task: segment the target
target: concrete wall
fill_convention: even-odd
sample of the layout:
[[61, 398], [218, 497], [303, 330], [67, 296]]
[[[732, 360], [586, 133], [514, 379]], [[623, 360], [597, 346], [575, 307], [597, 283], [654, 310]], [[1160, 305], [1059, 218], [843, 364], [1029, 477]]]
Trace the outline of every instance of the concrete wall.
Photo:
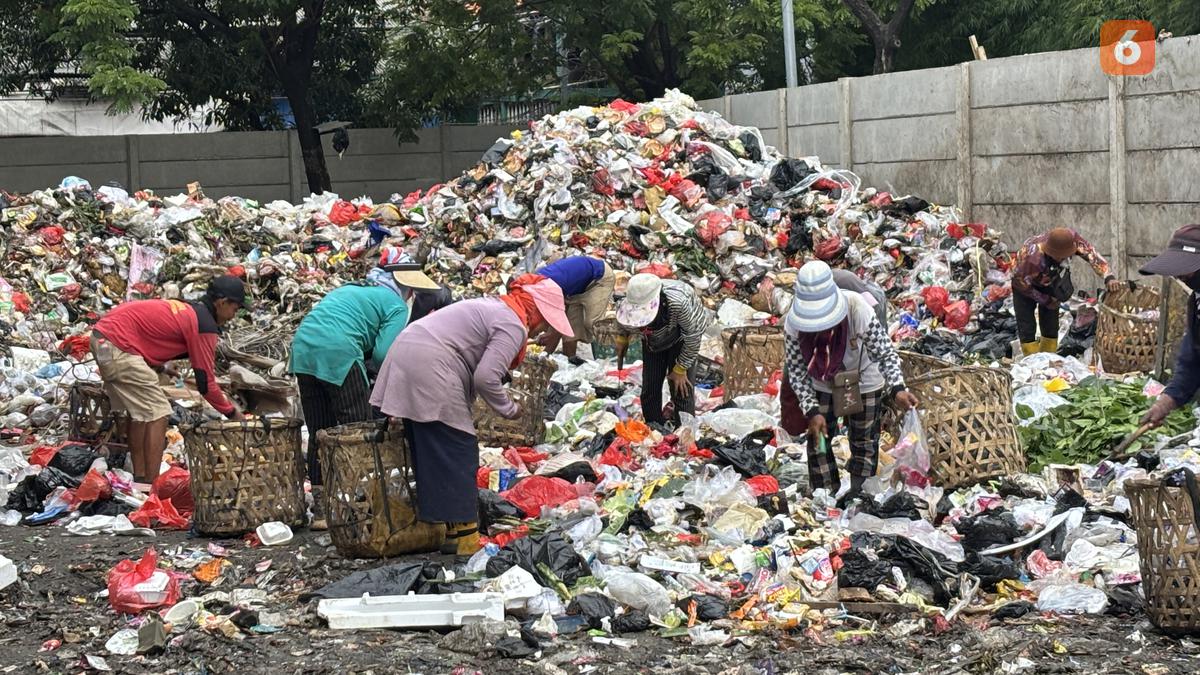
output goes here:
[[[284, 199], [296, 202], [309, 194], [297, 136], [292, 131], [74, 137], [0, 137], [0, 187], [10, 191], [30, 191], [58, 184], [65, 175], [78, 175], [97, 185], [113, 181], [134, 189], [150, 189], [164, 195], [182, 192], [188, 182], [199, 181], [209, 197], [235, 195], [265, 201]], [[497, 138], [509, 134], [510, 126], [451, 126], [419, 130], [417, 142], [399, 144], [390, 129], [350, 129], [351, 146], [340, 159], [331, 148], [331, 136], [324, 137], [326, 158], [335, 192], [349, 199], [363, 194], [382, 201], [392, 194], [427, 188], [470, 168]]]
[[[722, 113], [735, 124], [769, 127], [777, 148], [790, 156], [818, 155], [826, 166], [852, 169], [869, 185], [959, 206], [969, 220], [990, 223], [1015, 245], [1034, 233], [1059, 224], [1076, 227], [1100, 249], [1125, 276], [1136, 276], [1136, 265], [1160, 250], [1178, 225], [1200, 222], [1200, 37], [1173, 38], [1157, 46], [1157, 67], [1145, 77], [1114, 78], [1102, 74], [1094, 48], [966, 63], [954, 67], [843, 79], [837, 82], [702, 101], [703, 106]], [[1094, 283], [1086, 274], [1078, 281]]]

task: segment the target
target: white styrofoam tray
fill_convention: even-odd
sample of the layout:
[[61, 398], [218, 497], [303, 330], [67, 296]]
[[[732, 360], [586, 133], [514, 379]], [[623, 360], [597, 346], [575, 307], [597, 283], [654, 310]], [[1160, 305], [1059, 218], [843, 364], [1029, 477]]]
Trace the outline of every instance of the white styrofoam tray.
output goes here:
[[360, 598], [328, 599], [321, 600], [318, 605], [318, 616], [327, 620], [330, 628], [339, 629], [366, 628], [429, 628], [462, 625], [488, 619], [504, 621], [504, 597], [501, 593], [488, 592], [484, 593], [457, 593], [438, 595], [373, 596], [365, 594]]

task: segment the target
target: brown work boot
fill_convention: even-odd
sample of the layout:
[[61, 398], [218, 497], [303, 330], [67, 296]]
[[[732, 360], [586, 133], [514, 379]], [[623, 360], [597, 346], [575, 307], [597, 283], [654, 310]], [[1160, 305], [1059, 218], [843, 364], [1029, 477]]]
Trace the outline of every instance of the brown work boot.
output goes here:
[[324, 490], [323, 486], [319, 485], [314, 485], [310, 487], [313, 500], [312, 511], [312, 518], [309, 525], [309, 529], [315, 531], [324, 531], [328, 529]]

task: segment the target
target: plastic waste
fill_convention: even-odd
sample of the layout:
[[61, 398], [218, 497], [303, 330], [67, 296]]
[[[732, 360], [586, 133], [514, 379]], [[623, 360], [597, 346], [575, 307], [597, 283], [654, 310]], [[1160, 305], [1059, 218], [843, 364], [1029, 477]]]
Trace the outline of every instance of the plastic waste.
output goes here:
[[0, 555], [0, 590], [4, 589], [15, 582], [18, 578], [18, 574], [14, 563], [7, 557]]
[[368, 593], [359, 598], [325, 599], [318, 602], [317, 615], [326, 620], [331, 629], [400, 628], [432, 628], [461, 625], [483, 620], [504, 621], [504, 598], [498, 593], [453, 593], [446, 595], [417, 595], [372, 597]]
[[179, 597], [179, 583], [177, 578], [168, 572], [157, 568], [157, 551], [151, 547], [137, 563], [130, 560], [122, 560], [108, 573], [107, 582], [110, 604], [114, 610], [124, 613], [137, 614], [145, 610], [174, 604]]
[[271, 521], [259, 525], [256, 529], [256, 533], [264, 546], [278, 546], [290, 543], [293, 537], [293, 533], [291, 529], [287, 524], [277, 521]]
[[634, 609], [641, 610], [652, 616], [660, 617], [670, 611], [672, 605], [666, 589], [652, 578], [638, 572], [622, 572], [605, 577], [605, 588], [610, 595], [619, 602]]
[[1037, 607], [1039, 611], [1048, 611], [1067, 614], [1072, 613], [1081, 613], [1098, 614], [1103, 612], [1108, 602], [1108, 598], [1103, 591], [1097, 588], [1076, 583], [1065, 583], [1052, 585], [1041, 590], [1038, 596]]

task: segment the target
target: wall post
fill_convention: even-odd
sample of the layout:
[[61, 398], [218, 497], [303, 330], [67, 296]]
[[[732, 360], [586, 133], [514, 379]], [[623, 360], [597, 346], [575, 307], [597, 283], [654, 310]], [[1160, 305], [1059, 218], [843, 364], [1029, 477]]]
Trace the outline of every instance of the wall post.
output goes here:
[[851, 78], [840, 78], [838, 81], [841, 107], [840, 114], [839, 130], [842, 168], [848, 171], [853, 171], [853, 145], [851, 101]]
[[1120, 76], [1110, 76], [1108, 84], [1109, 98], [1109, 172], [1111, 239], [1111, 259], [1114, 273], [1118, 278], [1125, 278], [1129, 273], [1129, 255], [1127, 243], [1126, 139], [1125, 130], [1125, 78]]
[[957, 158], [958, 172], [956, 197], [961, 216], [966, 222], [973, 222], [973, 173], [971, 139], [971, 102], [970, 61], [959, 64], [959, 75], [956, 102], [957, 148]]

